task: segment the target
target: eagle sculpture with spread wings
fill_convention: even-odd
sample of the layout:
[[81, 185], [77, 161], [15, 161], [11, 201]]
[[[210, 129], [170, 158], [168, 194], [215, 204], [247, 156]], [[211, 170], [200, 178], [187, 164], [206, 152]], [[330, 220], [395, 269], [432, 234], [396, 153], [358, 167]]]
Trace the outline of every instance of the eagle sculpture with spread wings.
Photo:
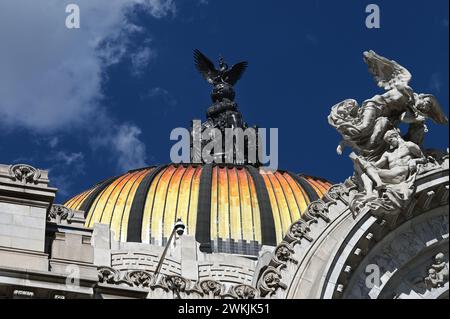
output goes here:
[[234, 86], [242, 76], [248, 66], [248, 62], [244, 61], [236, 64], [229, 68], [222, 57], [220, 57], [219, 64], [219, 69], [216, 69], [214, 63], [209, 59], [201, 52], [197, 48], [194, 51], [194, 59], [196, 67], [200, 73], [206, 80], [206, 81], [215, 86], [216, 85], [225, 83]]

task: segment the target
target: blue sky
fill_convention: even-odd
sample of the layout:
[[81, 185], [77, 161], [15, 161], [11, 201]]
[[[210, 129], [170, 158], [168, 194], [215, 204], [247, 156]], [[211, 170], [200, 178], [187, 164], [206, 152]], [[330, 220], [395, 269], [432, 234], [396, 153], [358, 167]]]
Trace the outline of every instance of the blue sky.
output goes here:
[[[203, 118], [210, 101], [210, 87], [198, 74], [193, 66], [192, 50], [198, 48], [214, 59], [221, 53], [230, 64], [243, 60], [249, 60], [249, 68], [237, 86], [237, 102], [248, 124], [279, 129], [279, 168], [319, 176], [338, 182], [352, 174], [352, 166], [346, 155], [340, 157], [334, 152], [340, 136], [327, 124], [327, 116], [332, 105], [346, 98], [354, 98], [361, 101], [382, 92], [375, 84], [362, 59], [362, 52], [371, 49], [407, 67], [413, 75], [411, 85], [416, 92], [435, 94], [448, 115], [449, 46], [448, 37], [448, 0], [420, 1], [365, 1], [185, 0], [73, 0], [69, 2], [54, 0], [1, 0], [0, 8], [0, 163], [25, 162], [50, 171], [51, 183], [61, 190], [57, 201], [62, 201], [103, 179], [143, 165], [154, 165], [169, 162], [170, 132], [174, 127], [189, 127], [191, 119]], [[425, 146], [445, 149], [448, 145], [448, 126], [431, 125]], [[69, 30], [64, 27], [66, 3], [78, 3], [81, 11], [81, 29]], [[370, 3], [378, 4], [381, 10], [381, 29], [365, 28], [365, 7]]]

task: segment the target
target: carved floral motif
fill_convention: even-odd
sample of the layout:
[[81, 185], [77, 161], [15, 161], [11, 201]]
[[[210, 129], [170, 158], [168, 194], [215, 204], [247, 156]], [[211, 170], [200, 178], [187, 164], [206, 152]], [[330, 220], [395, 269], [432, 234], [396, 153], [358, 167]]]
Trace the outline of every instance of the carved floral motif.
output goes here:
[[242, 285], [237, 285], [232, 287], [233, 290], [235, 295], [240, 299], [255, 299], [257, 295], [257, 291], [255, 287], [249, 286], [250, 285], [240, 284]]
[[50, 220], [55, 220], [57, 224], [61, 224], [61, 221], [65, 220], [69, 223], [71, 223], [71, 221], [74, 215], [74, 212], [70, 209], [62, 205], [54, 204], [50, 209], [50, 211], [47, 217], [47, 220], [52, 221]]
[[137, 270], [135, 271], [131, 271], [126, 274], [126, 281], [130, 282], [134, 287], [143, 288], [149, 288], [151, 284], [152, 280], [152, 274], [146, 271], [141, 270]]
[[41, 175], [40, 170], [37, 169], [29, 165], [25, 164], [14, 164], [16, 165], [11, 165], [9, 169], [9, 173], [12, 179], [15, 180], [22, 182], [23, 184], [32, 183], [37, 183]]
[[220, 282], [213, 280], [204, 280], [200, 282], [199, 285], [202, 291], [203, 292], [208, 295], [213, 296], [219, 296], [222, 291], [222, 285]]

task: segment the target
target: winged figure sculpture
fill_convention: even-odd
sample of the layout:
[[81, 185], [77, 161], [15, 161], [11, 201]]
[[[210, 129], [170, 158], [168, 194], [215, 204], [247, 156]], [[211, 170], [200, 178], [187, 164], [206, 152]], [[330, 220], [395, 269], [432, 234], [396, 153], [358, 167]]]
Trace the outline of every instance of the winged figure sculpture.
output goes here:
[[230, 68], [224, 61], [223, 57], [220, 57], [219, 64], [219, 69], [216, 68], [213, 62], [200, 51], [196, 48], [194, 51], [194, 59], [196, 67], [200, 73], [206, 80], [206, 81], [215, 86], [219, 84], [224, 83], [234, 86], [242, 76], [246, 69], [248, 65], [247, 61], [240, 62], [234, 65]]
[[388, 59], [375, 53], [375, 52], [371, 50], [364, 52], [364, 62], [368, 65], [369, 71], [374, 77], [376, 81], [378, 86], [388, 91], [389, 90], [396, 88], [400, 86], [407, 87], [412, 77], [411, 73], [405, 68], [393, 60]]
[[364, 52], [364, 60], [368, 66], [369, 72], [373, 75], [378, 86], [390, 93], [385, 94], [383, 101], [388, 102], [395, 108], [395, 104], [399, 104], [404, 103], [412, 112], [414, 117], [419, 118], [429, 118], [438, 124], [447, 124], [448, 120], [443, 111], [441, 106], [435, 97], [430, 94], [416, 94], [409, 85], [412, 76], [409, 71], [394, 60], [389, 60], [371, 50]]
[[379, 156], [383, 151], [383, 137], [386, 132], [402, 123], [409, 125], [407, 134], [403, 137], [420, 146], [423, 142], [425, 134], [429, 131], [426, 122], [428, 118], [439, 124], [448, 124], [448, 119], [435, 96], [429, 94], [417, 93], [408, 85], [413, 77], [407, 69], [395, 61], [385, 58], [371, 50], [364, 52], [363, 57], [369, 71], [373, 76], [377, 85], [385, 90], [383, 94], [378, 94], [366, 100], [360, 105], [353, 99], [347, 99], [333, 106], [329, 118], [329, 123], [339, 131], [343, 137], [345, 143], [341, 143], [337, 150], [340, 155], [344, 146], [348, 145], [366, 156]]

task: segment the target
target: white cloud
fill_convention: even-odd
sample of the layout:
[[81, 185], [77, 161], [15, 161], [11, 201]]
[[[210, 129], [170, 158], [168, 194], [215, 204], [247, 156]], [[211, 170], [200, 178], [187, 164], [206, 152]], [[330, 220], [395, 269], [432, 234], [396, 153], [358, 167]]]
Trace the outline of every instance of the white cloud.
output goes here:
[[[131, 32], [142, 32], [141, 28], [128, 22], [127, 15], [137, 7], [142, 8], [155, 17], [160, 18], [175, 12], [175, 3], [171, 0], [79, 0], [75, 2], [80, 6], [81, 29], [67, 29], [64, 24], [66, 16], [65, 9], [66, 2], [58, 0], [2, 0], [0, 7], [0, 80], [0, 120], [2, 124], [15, 127], [20, 126], [41, 132], [58, 130], [63, 128], [83, 125], [87, 118], [95, 114], [99, 99], [102, 95], [101, 89], [102, 73], [104, 67], [119, 61], [127, 54], [134, 54], [128, 51], [127, 35]], [[138, 61], [144, 62], [149, 49], [138, 54]]]
[[[145, 47], [132, 48], [129, 41], [130, 35], [144, 32], [143, 28], [130, 22], [128, 17], [133, 15], [136, 10], [142, 10], [157, 19], [176, 14], [175, 0], [78, 0], [73, 2], [80, 6], [81, 29], [66, 29], [65, 22], [67, 15], [64, 8], [69, 2], [58, 0], [1, 0], [0, 5], [0, 84], [0, 130], [9, 132], [17, 128], [26, 129], [36, 133], [45, 135], [73, 130], [86, 130], [91, 122], [107, 125], [100, 129], [106, 135], [113, 136], [112, 127], [119, 127], [121, 146], [116, 148], [119, 166], [125, 167], [132, 163], [143, 164], [145, 159], [145, 148], [139, 138], [140, 130], [136, 126], [119, 124], [117, 120], [109, 116], [107, 106], [101, 105], [102, 93], [102, 83], [106, 67], [119, 62], [125, 58], [130, 58], [136, 75], [150, 62], [156, 51], [145, 43]], [[128, 154], [124, 149], [127, 145], [136, 148]], [[57, 145], [58, 141], [54, 139], [53, 144]]]
[[156, 57], [156, 55], [155, 51], [154, 51], [148, 47], [144, 47], [139, 50], [131, 55], [132, 72], [135, 76], [139, 76], [143, 74], [145, 67], [147, 67], [149, 63], [152, 59]]
[[71, 192], [74, 182], [74, 178], [78, 177], [85, 174], [85, 165], [84, 154], [81, 152], [68, 152], [60, 150], [59, 151], [50, 153], [45, 160], [51, 165], [48, 168], [51, 184], [58, 188], [58, 193], [63, 196], [68, 196]]
[[119, 127], [119, 129], [113, 141], [113, 146], [117, 152], [120, 156], [118, 162], [120, 168], [124, 170], [146, 166], [145, 159], [146, 150], [145, 145], [140, 141], [139, 136], [141, 134], [141, 130], [137, 126], [126, 124], [124, 124]]
[[71, 153], [66, 153], [62, 151], [60, 151], [56, 153], [55, 158], [56, 160], [60, 161], [65, 165], [71, 165], [75, 163], [77, 163], [84, 160], [84, 156], [83, 153], [79, 152]]
[[161, 98], [166, 105], [170, 107], [174, 107], [178, 104], [177, 99], [167, 90], [163, 88], [159, 87], [154, 87], [148, 91], [148, 93], [141, 97], [144, 99], [151, 98]]
[[118, 170], [125, 171], [146, 166], [146, 146], [139, 138], [142, 132], [138, 127], [132, 124], [126, 123], [119, 125], [115, 125], [112, 130], [105, 134], [100, 135], [91, 140], [91, 146], [95, 149], [108, 149], [114, 152], [116, 157], [115, 160]]
[[55, 148], [58, 144], [59, 142], [59, 138], [56, 136], [49, 138], [49, 142], [48, 140], [49, 145], [51, 148]]

